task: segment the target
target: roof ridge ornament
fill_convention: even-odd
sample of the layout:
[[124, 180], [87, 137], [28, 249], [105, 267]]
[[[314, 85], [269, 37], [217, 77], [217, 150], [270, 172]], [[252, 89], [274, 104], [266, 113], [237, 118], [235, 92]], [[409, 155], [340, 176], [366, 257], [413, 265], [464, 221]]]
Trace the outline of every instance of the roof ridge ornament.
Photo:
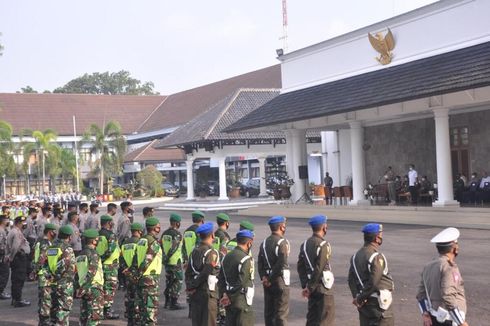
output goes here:
[[388, 27], [387, 32], [385, 36], [380, 32], [376, 33], [374, 36], [370, 33], [368, 33], [368, 37], [370, 42], [372, 46], [381, 56], [375, 58], [380, 64], [385, 65], [391, 63], [393, 56], [392, 50], [394, 49], [395, 45], [395, 41], [391, 31]]

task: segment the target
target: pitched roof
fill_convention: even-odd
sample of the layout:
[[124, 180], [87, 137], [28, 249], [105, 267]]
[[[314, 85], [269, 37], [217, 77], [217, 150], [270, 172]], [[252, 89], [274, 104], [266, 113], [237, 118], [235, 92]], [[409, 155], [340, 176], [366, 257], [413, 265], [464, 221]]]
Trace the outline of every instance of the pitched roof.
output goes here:
[[225, 131], [237, 131], [314, 118], [390, 104], [443, 94], [490, 85], [490, 42], [481, 44], [392, 67], [299, 90], [282, 94], [264, 105], [247, 116], [228, 127]]
[[194, 143], [212, 140], [227, 140], [269, 138], [284, 138], [283, 132], [239, 133], [224, 133], [222, 130], [275, 97], [279, 95], [279, 89], [240, 89], [225, 97], [207, 110], [180, 127], [155, 145], [159, 148]]
[[73, 116], [76, 117], [77, 134], [80, 135], [87, 129], [89, 125], [95, 123], [101, 126], [105, 121], [116, 120], [121, 124], [123, 134], [132, 134], [141, 124], [164, 100], [166, 96], [141, 96], [107, 95], [67, 94], [48, 94], [0, 93], [0, 118], [12, 124], [15, 134], [19, 134], [21, 130], [25, 128], [43, 130], [51, 128], [57, 131], [58, 135], [73, 135]]
[[134, 162], [159, 162], [163, 161], [167, 162], [176, 161], [181, 161], [185, 160], [185, 155], [183, 150], [178, 148], [169, 148], [157, 149], [153, 147], [157, 140], [153, 140], [147, 144], [125, 155], [124, 161], [125, 163]]
[[216, 103], [230, 94], [241, 88], [281, 88], [281, 68], [279, 64], [266, 68], [244, 74], [220, 81], [199, 87], [170, 95], [160, 106], [144, 123], [138, 130], [139, 133], [177, 126], [184, 124], [209, 108]]

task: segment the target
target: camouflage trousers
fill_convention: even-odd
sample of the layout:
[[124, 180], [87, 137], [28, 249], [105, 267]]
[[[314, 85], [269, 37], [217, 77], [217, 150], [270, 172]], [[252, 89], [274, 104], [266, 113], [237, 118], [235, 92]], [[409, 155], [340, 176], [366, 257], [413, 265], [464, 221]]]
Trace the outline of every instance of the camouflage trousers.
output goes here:
[[131, 277], [127, 277], [126, 280], [127, 284], [125, 298], [125, 317], [128, 321], [128, 326], [137, 325], [140, 321], [141, 316], [140, 315], [140, 311], [138, 305], [138, 281]]
[[103, 265], [103, 269], [104, 283], [103, 287], [104, 299], [104, 308], [110, 309], [112, 307], [114, 299], [118, 285], [118, 266], [114, 267], [113, 265]]
[[39, 326], [47, 326], [51, 325], [51, 309], [53, 302], [52, 297], [52, 288], [48, 285], [40, 286], [38, 288], [38, 308], [39, 322]]
[[72, 282], [59, 282], [51, 287], [53, 297], [53, 301], [51, 313], [54, 317], [54, 324], [58, 326], [69, 326], [69, 315], [71, 311], [73, 303], [73, 298], [74, 290]]
[[100, 321], [104, 319], [104, 314], [103, 310], [104, 306], [103, 287], [99, 285], [92, 287], [87, 291], [83, 295], [81, 299], [80, 318], [80, 326], [92, 326], [99, 325]]
[[164, 291], [164, 296], [171, 298], [178, 298], [180, 294], [182, 287], [183, 278], [183, 274], [181, 266], [177, 265], [165, 265], [166, 277], [166, 287]]
[[138, 288], [138, 306], [140, 311], [141, 317], [141, 321], [143, 325], [150, 326], [157, 325], [159, 291], [160, 275], [149, 275], [147, 276], [142, 276], [139, 281]]

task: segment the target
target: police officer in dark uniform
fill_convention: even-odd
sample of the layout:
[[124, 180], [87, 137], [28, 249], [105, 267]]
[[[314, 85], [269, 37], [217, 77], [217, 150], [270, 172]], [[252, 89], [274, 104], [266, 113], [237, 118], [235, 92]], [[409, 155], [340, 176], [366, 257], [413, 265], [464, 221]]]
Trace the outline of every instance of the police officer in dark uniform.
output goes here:
[[196, 231], [200, 238], [200, 243], [198, 247], [193, 250], [190, 256], [186, 271], [186, 290], [190, 297], [192, 326], [216, 326], [218, 290], [217, 282], [220, 267], [219, 260], [219, 253], [211, 247], [214, 239], [213, 227], [213, 223], [209, 222], [203, 224], [196, 229]]
[[243, 230], [236, 233], [237, 247], [226, 255], [222, 262], [222, 266], [219, 277], [219, 283], [220, 293], [224, 293], [220, 303], [226, 307], [226, 326], [249, 326], [254, 325], [254, 315], [252, 307], [254, 292], [254, 263], [250, 253], [253, 241], [254, 235], [250, 230]]
[[286, 219], [282, 216], [274, 216], [269, 219], [268, 223], [272, 234], [262, 242], [259, 253], [258, 262], [258, 270], [264, 289], [264, 317], [266, 326], [273, 326], [286, 325], [289, 311], [289, 296], [290, 274], [288, 259], [290, 248], [289, 242], [284, 237], [286, 229]]
[[353, 304], [357, 307], [361, 326], [371, 326], [375, 325], [384, 326], [394, 326], [394, 316], [392, 306], [392, 292], [394, 288], [394, 283], [388, 268], [388, 263], [386, 258], [379, 250], [383, 240], [383, 228], [382, 224], [368, 223], [361, 229], [364, 234], [364, 246], [352, 257], [349, 271], [348, 280], [349, 285], [353, 298]]
[[331, 250], [330, 244], [324, 238], [327, 232], [327, 216], [319, 215], [310, 218], [309, 223], [313, 231], [313, 235], [301, 245], [297, 268], [301, 283], [303, 297], [308, 298], [307, 326], [334, 326], [335, 310], [333, 292], [332, 288], [334, 279], [330, 266]]
[[12, 304], [15, 307], [22, 307], [29, 306], [31, 302], [22, 299], [22, 291], [27, 274], [27, 266], [28, 256], [30, 253], [30, 246], [22, 231], [27, 227], [26, 217], [20, 216], [15, 218], [13, 227], [9, 233], [7, 239], [7, 258], [10, 263], [11, 273], [11, 282]]

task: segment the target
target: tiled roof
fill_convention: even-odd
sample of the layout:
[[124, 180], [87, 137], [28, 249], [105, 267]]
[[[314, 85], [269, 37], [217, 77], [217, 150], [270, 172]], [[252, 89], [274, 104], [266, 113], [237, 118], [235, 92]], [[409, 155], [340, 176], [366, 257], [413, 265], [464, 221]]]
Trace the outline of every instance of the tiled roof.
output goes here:
[[162, 104], [143, 124], [137, 132], [141, 133], [171, 127], [182, 125], [208, 109], [213, 105], [230, 94], [241, 88], [281, 88], [281, 71], [280, 64], [262, 69], [203, 86], [170, 95]]
[[95, 123], [101, 126], [105, 121], [114, 120], [118, 121], [122, 127], [123, 134], [132, 134], [141, 124], [164, 100], [166, 96], [140, 96], [106, 95], [66, 94], [15, 94], [0, 93], [0, 119], [9, 122], [13, 126], [14, 134], [18, 135], [21, 129], [44, 130], [48, 128], [54, 129], [60, 136], [67, 135], [73, 135], [73, 116], [76, 117], [77, 134], [82, 135], [89, 125]]
[[271, 138], [284, 138], [283, 132], [255, 133], [223, 133], [222, 130], [231, 124], [280, 94], [278, 89], [240, 89], [230, 94], [214, 105], [206, 111], [183, 125], [172, 133], [156, 144], [157, 148], [194, 143], [209, 140], [225, 140]]
[[173, 148], [169, 148], [157, 149], [152, 146], [158, 141], [154, 140], [147, 144], [127, 154], [124, 159], [124, 163], [135, 162], [164, 162], [181, 161], [185, 160], [185, 155], [183, 149]]
[[237, 131], [314, 118], [385, 105], [490, 85], [490, 42], [481, 44], [392, 67], [299, 90], [282, 94], [247, 116], [226, 129], [228, 131]]

